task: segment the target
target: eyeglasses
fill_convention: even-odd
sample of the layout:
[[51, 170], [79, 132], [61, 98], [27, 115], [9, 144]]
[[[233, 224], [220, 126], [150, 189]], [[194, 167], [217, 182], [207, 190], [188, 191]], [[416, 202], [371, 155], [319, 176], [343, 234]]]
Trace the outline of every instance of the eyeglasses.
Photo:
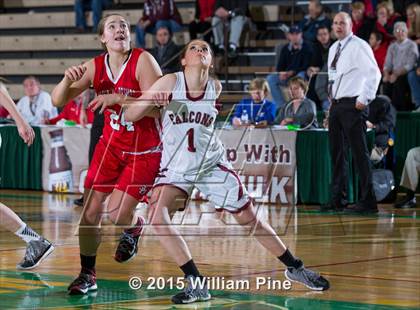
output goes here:
[[398, 29], [394, 31], [397, 33], [402, 33], [406, 32], [406, 31], [402, 29]]

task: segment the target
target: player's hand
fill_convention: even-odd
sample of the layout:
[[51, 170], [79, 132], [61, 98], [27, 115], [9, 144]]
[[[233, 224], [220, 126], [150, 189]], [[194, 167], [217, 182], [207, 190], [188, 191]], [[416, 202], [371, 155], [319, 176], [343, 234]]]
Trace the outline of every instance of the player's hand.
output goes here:
[[87, 69], [84, 65], [78, 65], [80, 66], [75, 66], [69, 67], [66, 71], [65, 69], [64, 75], [67, 80], [73, 82], [79, 81], [83, 76]]
[[88, 104], [88, 109], [89, 107], [92, 111], [96, 111], [99, 107], [100, 109], [99, 113], [102, 114], [104, 110], [108, 108], [110, 106], [117, 104], [122, 103], [123, 100], [120, 94], [107, 94], [105, 95], [100, 95], [96, 97]]
[[170, 101], [170, 97], [171, 93], [161, 91], [163, 92], [157, 92], [153, 93], [152, 98], [154, 104], [158, 107], [164, 107], [168, 105]]
[[364, 110], [366, 107], [366, 105], [360, 102], [356, 102], [355, 106], [356, 108], [356, 109], [360, 110]]
[[32, 145], [33, 142], [35, 138], [35, 134], [33, 129], [28, 123], [24, 122], [22, 123], [17, 123], [17, 129], [20, 136], [23, 140], [28, 146]]

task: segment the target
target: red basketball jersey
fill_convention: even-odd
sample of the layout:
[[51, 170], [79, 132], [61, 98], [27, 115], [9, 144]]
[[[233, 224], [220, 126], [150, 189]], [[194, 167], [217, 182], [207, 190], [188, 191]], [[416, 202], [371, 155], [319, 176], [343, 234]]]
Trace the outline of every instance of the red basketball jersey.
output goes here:
[[[127, 152], [143, 152], [156, 147], [160, 144], [160, 123], [156, 118], [145, 117], [138, 121], [134, 122], [127, 122], [124, 117], [124, 113], [120, 105], [114, 105], [104, 111], [104, 119], [103, 138], [109, 146], [115, 147]], [[115, 93], [126, 95], [132, 97], [137, 97], [141, 96], [141, 90], [139, 86], [139, 82], [136, 78], [136, 68], [139, 57], [144, 50], [139, 48], [135, 48], [131, 50], [126, 62], [123, 65], [118, 76], [114, 77], [110, 68], [107, 52], [95, 58], [95, 73], [93, 85], [97, 95]], [[142, 72], [142, 74], [147, 74], [147, 72]]]

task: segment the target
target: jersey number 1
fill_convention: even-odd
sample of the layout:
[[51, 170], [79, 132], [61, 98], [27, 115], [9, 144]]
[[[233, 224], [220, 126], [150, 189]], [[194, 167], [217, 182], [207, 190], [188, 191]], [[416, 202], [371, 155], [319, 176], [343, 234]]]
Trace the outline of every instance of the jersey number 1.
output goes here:
[[192, 152], [196, 152], [196, 148], [194, 146], [194, 129], [192, 128], [187, 131], [188, 141], [188, 151]]

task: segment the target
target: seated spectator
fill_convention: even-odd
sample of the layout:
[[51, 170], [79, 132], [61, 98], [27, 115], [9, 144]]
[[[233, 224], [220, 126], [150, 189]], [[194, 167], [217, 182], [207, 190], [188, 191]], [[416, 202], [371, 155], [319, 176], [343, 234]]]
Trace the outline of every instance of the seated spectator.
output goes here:
[[412, 101], [415, 107], [415, 112], [420, 112], [420, 58], [418, 58], [417, 61], [417, 68], [412, 70], [408, 73], [407, 77], [411, 92], [411, 95]]
[[310, 62], [310, 66], [307, 71], [307, 76], [312, 77], [310, 87], [314, 87], [316, 95], [321, 103], [322, 110], [325, 111], [329, 110], [330, 103], [328, 97], [328, 84], [327, 65], [328, 55], [329, 49], [333, 42], [331, 38], [330, 31], [329, 27], [322, 26], [317, 29], [317, 42], [314, 44], [312, 57]]
[[419, 182], [420, 168], [420, 147], [416, 147], [409, 150], [405, 162], [400, 183], [400, 187], [407, 189], [407, 192], [405, 197], [394, 205], [395, 208], [412, 208], [416, 207], [416, 202], [415, 193]]
[[411, 71], [415, 66], [418, 56], [418, 51], [417, 46], [414, 41], [408, 39], [407, 27], [404, 22], [396, 22], [394, 29], [394, 35], [396, 36], [397, 40], [389, 46], [386, 57], [383, 74], [384, 90], [384, 94], [391, 98], [391, 101], [398, 111], [405, 111], [410, 110], [411, 101], [409, 85], [407, 79], [407, 73]]
[[267, 81], [262, 78], [256, 78], [250, 82], [249, 91], [251, 98], [245, 98], [240, 101], [240, 103], [236, 105], [232, 120], [232, 124], [236, 127], [252, 125], [256, 127], [265, 127], [268, 125], [272, 125], [276, 115], [276, 107], [272, 102], [266, 99], [269, 94], [269, 87]]
[[[396, 122], [396, 112], [394, 107], [392, 106], [391, 101], [387, 96], [379, 95], [369, 104], [369, 112], [368, 117], [366, 123], [367, 128], [372, 128], [375, 132], [375, 146], [371, 153], [376, 155], [375, 161], [380, 161], [386, 154], [388, 150], [389, 146], [389, 140], [394, 130]], [[370, 159], [374, 159], [372, 155]]]
[[195, 20], [190, 23], [189, 26], [190, 39], [192, 40], [197, 39], [197, 34], [202, 34], [207, 32], [203, 38], [206, 42], [213, 44], [212, 39], [212, 33], [211, 29], [212, 25], [211, 24], [213, 14], [214, 16], [215, 6], [216, 0], [196, 0], [195, 3]]
[[316, 33], [318, 28], [322, 26], [330, 28], [331, 26], [331, 20], [327, 17], [325, 15], [323, 11], [323, 6], [319, 0], [310, 0], [308, 6], [308, 15], [305, 16], [303, 20], [299, 22], [299, 26], [302, 30], [304, 39], [310, 42], [316, 42]]
[[351, 4], [352, 29], [353, 34], [357, 36], [366, 41], [368, 41], [371, 33], [375, 24], [375, 21], [365, 15], [365, 6], [363, 2], [356, 1]]
[[359, 1], [361, 0], [357, 0], [354, 2], [362, 2], [364, 6], [364, 15], [368, 18], [374, 19], [375, 17], [375, 13], [377, 1], [375, 0], [365, 0]]
[[403, 20], [399, 16], [393, 15], [392, 10], [388, 2], [383, 2], [377, 5], [377, 20], [374, 27], [374, 31], [380, 32], [383, 36], [383, 40], [384, 44], [389, 45], [394, 39], [393, 32], [395, 22]]
[[163, 74], [172, 73], [180, 70], [177, 54], [181, 51], [181, 47], [176, 45], [172, 39], [172, 34], [169, 28], [165, 26], [161, 26], [161, 27], [157, 29], [156, 36], [156, 45], [151, 51], [151, 53], [154, 57], [160, 66], [162, 70]]
[[387, 46], [383, 44], [383, 35], [379, 32], [376, 31], [372, 32], [369, 39], [369, 43], [373, 51], [373, 53], [379, 68], [382, 74], [385, 61], [387, 51], [388, 47]]
[[[81, 124], [81, 114], [84, 106], [86, 106], [89, 102], [89, 96], [85, 93], [90, 91], [88, 90], [79, 95], [75, 98], [67, 103], [64, 107], [62, 111], [56, 117], [46, 120], [45, 124], [55, 125], [61, 120], [73, 121], [77, 124]], [[94, 114], [91, 109], [86, 109], [87, 123], [90, 124], [93, 122]]]
[[51, 96], [45, 91], [41, 90], [41, 86], [39, 80], [33, 76], [29, 76], [24, 79], [23, 84], [25, 96], [20, 99], [17, 104], [17, 108], [29, 124], [33, 125], [37, 125], [44, 124], [47, 119], [57, 116], [57, 110], [52, 104], [51, 100]]
[[411, 40], [416, 41], [417, 44], [420, 45], [420, 6], [418, 3], [414, 3], [410, 5], [409, 5], [406, 10], [407, 17], [408, 31], [408, 36]]
[[280, 50], [280, 54], [277, 58], [278, 58], [277, 64], [275, 64], [276, 73], [268, 75], [267, 80], [269, 84], [274, 103], [275, 103], [278, 111], [284, 105], [286, 100], [280, 87], [287, 87], [287, 83], [290, 78], [297, 75], [305, 79], [306, 72], [309, 66], [309, 62], [312, 55], [312, 48], [308, 43], [303, 41], [302, 32], [299, 26], [295, 25], [291, 27], [286, 35], [289, 43]]
[[102, 16], [102, 11], [112, 5], [112, 0], [75, 0], [74, 9], [75, 13], [75, 17], [76, 27], [78, 32], [85, 32], [87, 27], [86, 20], [87, 11], [92, 9], [93, 28], [93, 32], [97, 32], [97, 27]]
[[275, 123], [285, 126], [291, 124], [300, 126], [300, 128], [305, 128], [309, 126], [309, 128], [314, 128], [318, 127], [316, 116], [316, 107], [315, 103], [311, 100], [305, 97], [305, 94], [307, 90], [307, 84], [305, 80], [299, 77], [294, 77], [289, 80], [288, 85], [289, 90], [291, 99], [291, 102], [283, 107], [280, 112], [275, 121]]
[[228, 42], [228, 56], [232, 58], [236, 57], [237, 49], [239, 46], [239, 42], [242, 32], [243, 27], [247, 20], [246, 14], [248, 13], [248, 0], [216, 0], [214, 17], [212, 18], [212, 22], [214, 41], [217, 53], [221, 54], [225, 52], [224, 39], [224, 33], [223, 24], [228, 23], [230, 32]]
[[144, 4], [144, 10], [143, 15], [136, 26], [136, 33], [137, 47], [145, 48], [145, 36], [146, 32], [148, 33], [155, 34], [157, 29], [158, 29], [162, 26], [166, 26], [173, 33], [177, 32], [182, 30], [182, 22], [181, 17], [175, 4], [174, 0], [162, 0], [158, 1], [150, 0], [146, 0]]

